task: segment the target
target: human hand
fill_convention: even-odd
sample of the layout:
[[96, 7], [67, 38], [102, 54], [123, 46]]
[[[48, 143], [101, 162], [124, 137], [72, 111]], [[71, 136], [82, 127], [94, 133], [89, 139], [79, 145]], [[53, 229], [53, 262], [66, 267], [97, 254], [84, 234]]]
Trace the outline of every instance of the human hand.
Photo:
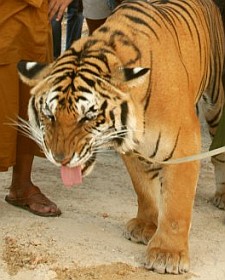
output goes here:
[[64, 12], [67, 7], [72, 1], [73, 0], [49, 0], [49, 8], [48, 12], [49, 20], [51, 21], [54, 16], [56, 15], [56, 19], [57, 21], [61, 20], [62, 16], [63, 16]]

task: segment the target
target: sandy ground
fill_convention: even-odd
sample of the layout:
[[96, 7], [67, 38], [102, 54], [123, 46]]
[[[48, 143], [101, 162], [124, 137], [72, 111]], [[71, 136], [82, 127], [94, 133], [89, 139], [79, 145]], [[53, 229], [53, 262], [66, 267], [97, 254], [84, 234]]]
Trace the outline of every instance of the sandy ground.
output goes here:
[[[185, 275], [178, 276], [168, 275], [160, 275], [143, 269], [145, 246], [133, 243], [125, 239], [122, 234], [125, 223], [136, 214], [137, 206], [136, 197], [127, 173], [118, 155], [112, 151], [99, 156], [98, 164], [91, 175], [85, 179], [83, 184], [70, 190], [63, 187], [60, 177], [58, 168], [54, 166], [45, 159], [36, 159], [33, 176], [34, 182], [41, 187], [42, 191], [58, 204], [63, 212], [62, 216], [55, 218], [42, 218], [8, 204], [4, 201], [10, 181], [11, 172], [0, 173], [0, 280], [50, 280], [54, 279], [65, 280], [77, 279], [82, 280], [96, 279], [111, 280], [142, 280], [146, 279], [157, 280], [205, 279], [216, 280], [225, 279], [225, 212], [217, 209], [212, 205], [211, 200], [215, 187], [214, 183], [213, 168], [209, 160], [203, 160], [194, 208], [192, 228], [190, 238], [191, 266], [191, 272]], [[207, 149], [209, 140], [204, 128], [203, 149]]]

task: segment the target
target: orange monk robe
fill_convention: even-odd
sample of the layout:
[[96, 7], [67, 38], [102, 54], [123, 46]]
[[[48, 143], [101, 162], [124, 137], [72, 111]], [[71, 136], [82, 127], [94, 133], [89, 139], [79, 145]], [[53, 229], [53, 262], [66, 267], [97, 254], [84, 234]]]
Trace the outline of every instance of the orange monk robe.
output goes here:
[[27, 118], [27, 105], [29, 98], [30, 89], [19, 80], [16, 66], [19, 60], [24, 60], [46, 62], [52, 61], [53, 53], [51, 27], [48, 17], [48, 0], [0, 0], [0, 171], [6, 171], [9, 167], [14, 165], [16, 161], [16, 150], [18, 141], [23, 141], [23, 147], [17, 152], [22, 154], [31, 153], [41, 156], [40, 148], [35, 145], [28, 139], [24, 139], [13, 127], [9, 125], [11, 119], [15, 119], [18, 114], [23, 118]]

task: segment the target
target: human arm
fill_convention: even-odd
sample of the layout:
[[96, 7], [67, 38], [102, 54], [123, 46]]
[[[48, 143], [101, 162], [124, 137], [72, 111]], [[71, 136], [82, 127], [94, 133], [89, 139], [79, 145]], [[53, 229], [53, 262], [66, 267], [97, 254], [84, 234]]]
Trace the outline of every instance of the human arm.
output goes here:
[[50, 21], [56, 14], [56, 20], [60, 20], [61, 19], [63, 15], [65, 10], [70, 3], [73, 1], [71, 0], [49, 0], [49, 10], [48, 12]]

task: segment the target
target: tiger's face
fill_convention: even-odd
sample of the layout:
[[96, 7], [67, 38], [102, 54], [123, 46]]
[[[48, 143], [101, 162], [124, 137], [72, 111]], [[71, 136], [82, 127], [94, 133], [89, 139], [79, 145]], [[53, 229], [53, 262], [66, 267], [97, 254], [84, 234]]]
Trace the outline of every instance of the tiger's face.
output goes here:
[[[88, 78], [83, 76], [84, 69], [81, 67], [76, 67], [76, 71], [72, 68], [68, 66], [66, 72], [57, 72], [60, 62], [53, 64], [53, 65], [48, 75], [38, 82], [31, 91], [32, 95], [29, 104], [28, 112], [29, 118], [29, 130], [34, 140], [40, 145], [48, 159], [57, 166], [64, 166], [71, 167], [80, 166], [82, 171], [82, 175], [87, 175], [91, 171], [96, 159], [96, 154], [106, 148], [113, 147], [121, 153], [126, 153], [134, 149], [138, 141], [138, 134], [140, 134], [140, 128], [137, 123], [135, 115], [135, 108], [129, 95], [125, 91], [124, 83], [112, 81], [112, 77], [106, 76], [99, 73], [89, 73]], [[147, 73], [139, 67], [133, 75], [143, 71], [143, 75]], [[131, 72], [131, 68], [127, 71]]]
[[[90, 171], [92, 166], [95, 161], [96, 155], [104, 146], [118, 146], [125, 136], [127, 128], [120, 123], [114, 123], [121, 113], [125, 116], [127, 108], [123, 103], [120, 108], [113, 100], [104, 100], [96, 91], [89, 92], [73, 91], [69, 85], [67, 91], [62, 97], [62, 92], [57, 90], [51, 90], [43, 95], [34, 94], [30, 100], [29, 109], [29, 121], [31, 126], [37, 133], [39, 141], [48, 159], [56, 165], [66, 165], [71, 168], [78, 165], [82, 166], [82, 171], [84, 175]], [[121, 149], [125, 152], [128, 148], [126, 144]], [[131, 143], [129, 148], [133, 149], [133, 143]]]

